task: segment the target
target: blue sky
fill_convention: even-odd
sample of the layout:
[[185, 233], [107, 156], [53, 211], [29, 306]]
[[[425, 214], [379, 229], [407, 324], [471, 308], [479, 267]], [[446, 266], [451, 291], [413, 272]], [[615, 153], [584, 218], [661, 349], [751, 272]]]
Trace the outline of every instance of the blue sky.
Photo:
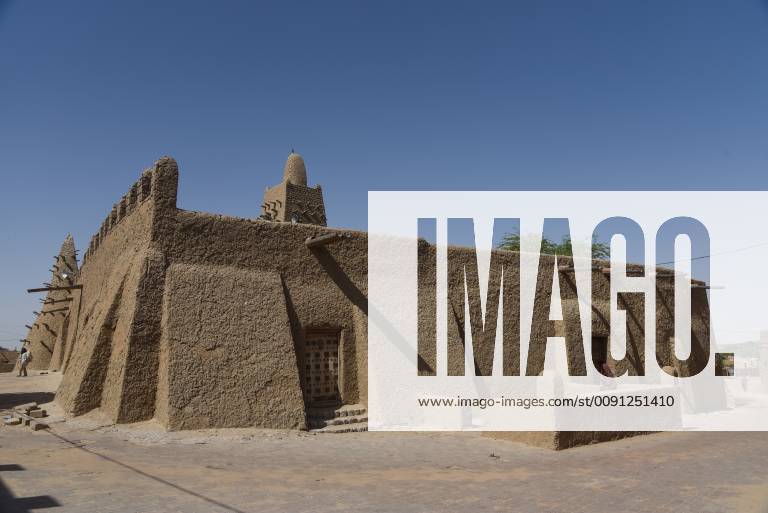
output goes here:
[[310, 182], [323, 184], [330, 224], [365, 229], [367, 190], [390, 189], [766, 189], [768, 172], [768, 4], [761, 1], [691, 1], [335, 2], [202, 2], [0, 1], [0, 205], [1, 227], [0, 346], [22, 337], [38, 302], [23, 290], [47, 280], [52, 257], [69, 231], [81, 249], [115, 202], [146, 167], [163, 154], [173, 155], [181, 164], [179, 207], [246, 217], [257, 217], [264, 188], [279, 182], [283, 161], [292, 147], [306, 157]]

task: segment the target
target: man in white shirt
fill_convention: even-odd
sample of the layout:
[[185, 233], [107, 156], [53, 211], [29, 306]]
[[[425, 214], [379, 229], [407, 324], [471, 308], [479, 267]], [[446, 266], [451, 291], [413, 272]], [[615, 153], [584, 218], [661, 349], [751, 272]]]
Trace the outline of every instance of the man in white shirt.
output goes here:
[[31, 353], [26, 348], [22, 348], [21, 353], [19, 357], [19, 364], [18, 377], [22, 376], [26, 377], [28, 376], [27, 371], [27, 366], [32, 359]]

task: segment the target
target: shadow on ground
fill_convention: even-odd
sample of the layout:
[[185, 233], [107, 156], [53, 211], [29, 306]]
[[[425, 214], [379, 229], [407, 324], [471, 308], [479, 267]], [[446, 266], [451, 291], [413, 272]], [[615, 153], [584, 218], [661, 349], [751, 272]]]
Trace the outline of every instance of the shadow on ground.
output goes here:
[[33, 402], [40, 404], [44, 404], [53, 401], [55, 394], [52, 392], [22, 392], [18, 393], [0, 393], [0, 410], [10, 409], [18, 405]]
[[[0, 510], [5, 513], [25, 513], [46, 508], [57, 507], [61, 505], [57, 500], [48, 495], [16, 498], [5, 484], [0, 478]], [[4, 464], [0, 466], [0, 472], [19, 471], [25, 470], [22, 466], [15, 464]]]

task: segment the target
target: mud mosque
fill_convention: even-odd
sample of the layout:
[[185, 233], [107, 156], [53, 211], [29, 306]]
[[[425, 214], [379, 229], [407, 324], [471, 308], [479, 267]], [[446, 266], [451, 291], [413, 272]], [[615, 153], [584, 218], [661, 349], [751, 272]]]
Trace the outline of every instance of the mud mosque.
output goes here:
[[[30, 292], [42, 293], [41, 306], [24, 342], [35, 356], [29, 368], [56, 370], [64, 374], [55, 399], [68, 415], [79, 416], [97, 408], [117, 424], [155, 419], [170, 430], [231, 427], [345, 430], [364, 429], [367, 390], [367, 233], [328, 227], [322, 188], [309, 185], [304, 159], [292, 151], [285, 164], [282, 181], [265, 192], [260, 214], [248, 219], [177, 209], [178, 166], [175, 160], [166, 156], [147, 169], [112, 209], [90, 241], [79, 266], [73, 239], [67, 236], [53, 264], [51, 282]], [[534, 337], [559, 335], [581, 340], [577, 297], [568, 286], [568, 275], [559, 271], [563, 321], [549, 321], [549, 307], [534, 312]], [[464, 290], [464, 273], [449, 272], [449, 374], [463, 374]], [[627, 314], [628, 356], [619, 362], [603, 357], [614, 372], [637, 371], [644, 360], [644, 313], [642, 299], [624, 297]], [[593, 356], [607, 346], [610, 289], [606, 275], [597, 271], [593, 283]], [[689, 365], [699, 365], [708, 359], [708, 322], [705, 291], [693, 289], [693, 349]], [[434, 247], [422, 240], [418, 245], [420, 290], [434, 288]], [[476, 256], [470, 248], [450, 247], [449, 266], [466, 270], [468, 283], [477, 279]], [[657, 306], [657, 331], [667, 341], [673, 328], [673, 292], [669, 289]], [[428, 342], [437, 317], [432, 293], [419, 298], [420, 328]], [[428, 375], [435, 370], [435, 347], [420, 343], [418, 373]], [[493, 261], [515, 268], [519, 263], [518, 252], [494, 251]], [[562, 433], [532, 436], [531, 442], [558, 446]], [[476, 355], [476, 369], [481, 373], [491, 365], [492, 351]], [[555, 273], [555, 256], [542, 256], [541, 273]], [[504, 272], [505, 288], [519, 286], [519, 276]], [[505, 328], [519, 325], [519, 313], [504, 317]], [[500, 266], [491, 266], [491, 279], [498, 282]], [[479, 295], [470, 296], [470, 309], [479, 308]]]

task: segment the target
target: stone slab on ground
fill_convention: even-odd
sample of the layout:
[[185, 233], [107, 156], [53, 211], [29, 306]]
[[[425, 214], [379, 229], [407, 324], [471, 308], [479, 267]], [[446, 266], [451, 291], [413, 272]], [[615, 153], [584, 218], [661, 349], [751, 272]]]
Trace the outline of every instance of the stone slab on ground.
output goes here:
[[17, 411], [25, 413], [29, 413], [32, 410], [38, 408], [38, 406], [36, 402], [30, 402], [32, 403], [27, 403], [16, 406], [15, 405], [13, 409]]
[[31, 423], [30, 421], [30, 427], [33, 431], [37, 431], [47, 429], [50, 427], [45, 423], [36, 421], [32, 421]]

